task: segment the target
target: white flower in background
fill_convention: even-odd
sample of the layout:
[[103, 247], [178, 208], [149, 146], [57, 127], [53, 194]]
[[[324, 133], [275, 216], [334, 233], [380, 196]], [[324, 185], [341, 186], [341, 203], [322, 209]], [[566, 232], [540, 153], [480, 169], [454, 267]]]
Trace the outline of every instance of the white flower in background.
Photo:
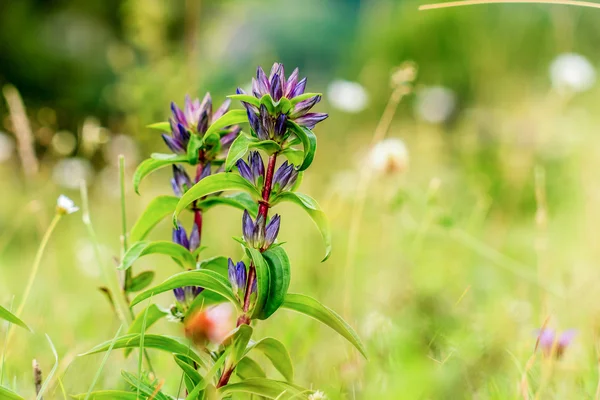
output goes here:
[[59, 161], [54, 167], [52, 176], [55, 183], [65, 188], [72, 189], [79, 189], [81, 180], [85, 180], [88, 184], [93, 180], [94, 174], [93, 168], [87, 159], [79, 158], [67, 158]]
[[327, 397], [324, 392], [318, 390], [308, 396], [308, 400], [323, 400], [327, 399]]
[[375, 173], [399, 173], [403, 172], [408, 168], [409, 162], [409, 153], [403, 141], [397, 138], [388, 138], [376, 144], [372, 149], [369, 155], [369, 166]]
[[8, 161], [12, 155], [15, 149], [15, 145], [13, 139], [8, 135], [4, 133], [0, 132], [0, 162]]
[[329, 84], [327, 91], [328, 99], [332, 106], [342, 111], [349, 113], [357, 113], [365, 109], [368, 104], [369, 98], [368, 94], [362, 85], [358, 83], [344, 80], [335, 80]]
[[435, 123], [441, 123], [449, 119], [455, 109], [456, 103], [456, 98], [454, 92], [447, 88], [438, 86], [421, 88], [417, 93], [416, 104], [416, 112], [418, 117], [426, 122]]
[[79, 210], [79, 209], [71, 199], [64, 195], [60, 195], [57, 200], [57, 211], [58, 213], [63, 215], [67, 214], [71, 214]]
[[553, 60], [550, 66], [550, 76], [553, 88], [560, 92], [583, 92], [590, 89], [594, 84], [596, 80], [596, 73], [594, 68], [588, 60], [584, 56], [573, 53], [566, 53], [558, 56]]

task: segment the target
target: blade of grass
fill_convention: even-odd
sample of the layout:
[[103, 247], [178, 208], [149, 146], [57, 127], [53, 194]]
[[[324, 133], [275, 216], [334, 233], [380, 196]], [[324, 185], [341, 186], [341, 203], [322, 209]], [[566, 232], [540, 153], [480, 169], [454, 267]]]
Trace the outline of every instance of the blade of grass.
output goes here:
[[59, 364], [58, 355], [54, 345], [49, 336], [46, 333], [46, 337], [50, 345], [53, 354], [55, 359], [54, 365], [44, 381], [38, 394], [35, 400], [41, 400], [44, 393], [48, 387], [50, 382], [52, 379], [57, 369]]
[[[121, 325], [117, 331], [109, 348], [105, 354], [101, 363], [94, 377], [92, 382], [86, 395], [85, 400], [88, 400], [90, 395], [94, 388], [106, 363], [111, 352], [117, 339], [120, 335], [123, 325]], [[62, 382], [61, 385], [62, 387]], [[64, 388], [63, 391], [64, 393]]]
[[[148, 311], [150, 303], [152, 297], [150, 297], [147, 302], [147, 305], [145, 310], [140, 333], [139, 355], [138, 360], [138, 376], [141, 381], [142, 377], [143, 362], [145, 349], [144, 348], [144, 342], [146, 326], [147, 316]], [[138, 385], [137, 390], [137, 396], [139, 399], [140, 392], [140, 388]]]
[[[5, 366], [5, 359], [7, 344], [7, 340], [5, 340], [3, 346], [2, 353], [2, 357], [0, 363], [0, 387], [3, 383], [4, 374]], [[9, 309], [12, 313], [12, 310], [14, 302], [14, 296], [12, 297]], [[8, 338], [8, 333], [10, 329], [11, 324], [9, 321], [7, 324], [7, 336]]]
[[539, 4], [560, 5], [564, 5], [593, 8], [600, 8], [600, 4], [586, 1], [566, 0], [467, 0], [463, 1], [456, 1], [423, 5], [419, 7], [419, 11], [446, 8], [475, 5], [496, 4]]

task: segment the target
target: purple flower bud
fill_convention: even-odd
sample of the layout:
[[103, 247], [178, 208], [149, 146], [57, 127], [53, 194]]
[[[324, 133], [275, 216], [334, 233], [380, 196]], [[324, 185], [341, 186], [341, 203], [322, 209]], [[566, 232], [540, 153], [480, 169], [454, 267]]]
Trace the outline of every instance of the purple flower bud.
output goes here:
[[282, 138], [286, 131], [287, 116], [285, 114], [281, 114], [277, 119], [275, 124], [274, 131], [274, 137], [277, 138]]
[[188, 175], [183, 167], [177, 164], [172, 165], [173, 173], [173, 178], [171, 182], [172, 184], [174, 193], [180, 198], [188, 189], [192, 187], [192, 183]]
[[299, 69], [295, 68], [291, 75], [288, 78], [284, 93], [284, 97], [291, 98], [291, 94], [293, 90], [296, 86], [298, 81], [299, 75]]
[[235, 269], [235, 278], [237, 286], [243, 289], [245, 289], [246, 283], [246, 275], [247, 275], [246, 271], [246, 267], [243, 261], [241, 261], [236, 264]]
[[212, 116], [211, 121], [211, 123], [217, 120], [226, 113], [229, 109], [231, 103], [231, 99], [227, 98], [215, 112]]
[[208, 128], [209, 124], [209, 114], [208, 110], [204, 110], [200, 115], [197, 126], [197, 132], [200, 134], [204, 134]]
[[220, 140], [221, 146], [225, 151], [233, 142], [238, 136], [239, 135], [241, 131], [241, 127], [240, 126], [236, 126], [232, 128], [231, 132], [222, 136]]
[[236, 164], [240, 175], [248, 181], [252, 183], [254, 183], [254, 177], [252, 172], [250, 168], [243, 159], [239, 159]]
[[273, 176], [273, 186], [277, 185], [280, 190], [287, 186], [291, 176], [294, 169], [293, 165], [285, 161], [275, 172]]
[[281, 98], [283, 94], [283, 88], [281, 84], [281, 82], [280, 75], [276, 73], [273, 77], [270, 83], [271, 83], [271, 87], [270, 92], [271, 96], [275, 101], [279, 101]]
[[176, 299], [179, 303], [184, 303], [186, 299], [185, 298], [185, 293], [183, 288], [175, 288], [174, 290], [173, 288], [174, 295]]
[[304, 115], [316, 104], [321, 100], [321, 95], [316, 95], [310, 98], [299, 102], [295, 106], [290, 115], [290, 118], [294, 119]]
[[184, 228], [178, 223], [178, 229], [173, 229], [172, 237], [172, 241], [175, 243], [180, 245], [189, 250], [190, 247], [186, 232]]
[[261, 140], [265, 140], [270, 139], [273, 131], [274, 124], [272, 118], [269, 113], [265, 105], [261, 104], [259, 112], [259, 118], [260, 116], [259, 123], [260, 121], [259, 127], [259, 131], [257, 132], [258, 136]]
[[316, 124], [322, 121], [328, 117], [328, 114], [324, 113], [308, 113], [294, 120], [299, 125], [304, 126], [309, 129], [313, 129]]
[[255, 249], [259, 249], [263, 247], [265, 239], [265, 220], [263, 216], [259, 215], [256, 220], [254, 226], [252, 241], [252, 245]]
[[183, 111], [173, 102], [171, 102], [171, 110], [174, 118], [177, 123], [187, 125], [187, 121]]
[[258, 116], [251, 110], [247, 108], [247, 114], [250, 126], [257, 136], [260, 137], [261, 130], [260, 123]]
[[251, 151], [248, 158], [253, 177], [253, 181], [255, 185], [257, 185], [260, 177], [264, 176], [265, 170], [263, 161], [258, 151]]
[[265, 240], [264, 247], [267, 248], [276, 240], [279, 231], [280, 225], [280, 216], [276, 213], [271, 219], [267, 225], [265, 231]]
[[263, 95], [269, 93], [269, 83], [267, 79], [266, 75], [263, 69], [259, 66], [257, 69], [256, 86], [257, 94], [256, 92], [255, 96], [260, 98]]
[[247, 211], [248, 210], [244, 210], [242, 221], [242, 230], [244, 238], [244, 239], [247, 243], [252, 245], [254, 241], [254, 237], [255, 225], [251, 217]]
[[228, 278], [232, 287], [233, 291], [235, 292], [240, 288], [237, 284], [236, 273], [236, 267], [234, 263], [230, 257], [228, 260]]
[[[206, 113], [207, 124], [211, 121], [212, 117], [212, 99], [210, 93], [206, 93], [206, 94], [198, 108], [198, 110], [201, 110]], [[202, 131], [198, 130], [200, 131], [198, 132], [204, 132]], [[202, 116], [202, 114], [199, 115]]]
[[202, 171], [197, 181], [199, 182], [201, 180], [211, 175], [211, 162], [207, 163], [202, 167]]
[[193, 252], [199, 248], [200, 242], [200, 234], [198, 225], [195, 222], [190, 233], [189, 240], [189, 249], [192, 253]]
[[162, 137], [164, 141], [171, 151], [178, 154], [183, 154], [187, 151], [182, 147], [182, 144], [178, 141], [172, 137], [167, 135], [168, 134], [162, 134]]
[[299, 81], [291, 91], [289, 97], [290, 99], [300, 95], [304, 93], [307, 81], [306, 77]]

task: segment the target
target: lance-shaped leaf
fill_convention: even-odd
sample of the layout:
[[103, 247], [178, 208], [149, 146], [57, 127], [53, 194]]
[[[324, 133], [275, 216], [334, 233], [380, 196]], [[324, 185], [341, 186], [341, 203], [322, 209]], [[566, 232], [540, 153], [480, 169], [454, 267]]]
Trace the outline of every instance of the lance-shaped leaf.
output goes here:
[[134, 174], [133, 179], [134, 192], [139, 193], [139, 186], [142, 179], [149, 174], [161, 168], [177, 163], [187, 162], [188, 160], [186, 155], [167, 154], [153, 153], [150, 159], [145, 160], [139, 165]]
[[260, 318], [262, 314], [269, 295], [269, 287], [270, 281], [268, 264], [259, 250], [251, 248], [245, 247], [247, 254], [251, 258], [256, 270], [257, 290], [257, 298], [252, 313], [252, 318]]
[[246, 110], [230, 110], [222, 116], [217, 120], [213, 122], [206, 132], [204, 136], [209, 136], [214, 133], [216, 133], [228, 126], [230, 126], [246, 122], [247, 118]]
[[225, 164], [225, 171], [228, 172], [232, 170], [238, 160], [244, 157], [248, 150], [254, 148], [263, 150], [269, 154], [281, 150], [280, 145], [274, 141], [270, 140], [259, 141], [258, 139], [243, 133], [241, 133], [233, 142], [228, 152]]
[[167, 121], [163, 122], [160, 122], [147, 125], [147, 128], [158, 130], [163, 132], [170, 133], [171, 131], [171, 126], [169, 122]]
[[144, 380], [126, 371], [122, 370], [121, 374], [125, 381], [131, 386], [136, 389], [137, 392], [144, 395], [144, 398], [159, 400], [172, 400], [171, 397], [166, 395], [160, 391], [160, 387], [158, 383], [150, 385]]
[[101, 400], [137, 400], [137, 393], [130, 392], [118, 390], [102, 390], [94, 392], [84, 393], [70, 396], [76, 399]]
[[271, 316], [282, 304], [290, 284], [290, 264], [289, 259], [285, 251], [282, 247], [273, 247], [262, 253], [269, 269], [269, 287], [267, 299], [263, 308], [257, 318], [264, 320]]
[[[203, 360], [187, 343], [183, 342], [180, 338], [163, 335], [145, 334], [143, 341], [144, 348], [150, 348], [165, 351], [170, 353], [187, 355], [201, 365], [206, 365], [207, 360]], [[113, 349], [130, 348], [139, 348], [140, 344], [141, 334], [136, 333], [122, 336], [116, 339], [112, 339], [96, 346], [89, 351], [79, 356], [89, 355], [99, 353], [106, 351], [113, 345]]]
[[142, 241], [133, 244], [124, 255], [121, 263], [117, 269], [122, 270], [128, 270], [136, 260], [143, 256], [153, 254], [161, 254], [169, 256], [179, 261], [185, 266], [189, 268], [195, 268], [196, 261], [190, 251], [178, 244], [166, 241], [158, 241], [154, 242]]
[[323, 239], [326, 249], [326, 253], [323, 261], [327, 260], [331, 253], [332, 241], [329, 223], [325, 214], [320, 208], [319, 204], [309, 196], [305, 194], [294, 192], [283, 192], [274, 199], [273, 204], [276, 204], [283, 201], [293, 202], [303, 208], [309, 215], [319, 230]]
[[295, 397], [297, 398], [299, 394], [303, 392], [303, 389], [285, 382], [264, 378], [251, 378], [241, 382], [228, 384], [218, 389], [218, 393], [223, 397], [230, 396], [237, 393], [249, 393], [273, 399], [277, 398], [280, 394], [285, 392], [290, 395], [290, 398]]
[[[222, 303], [228, 301], [228, 299], [217, 293], [209, 290], [204, 290], [197, 296], [189, 306], [185, 316], [193, 314], [198, 308]], [[222, 276], [226, 280], [228, 281], [228, 258], [221, 256], [211, 258], [201, 261], [198, 269], [203, 270], [210, 270], [215, 272]]]
[[260, 107], [260, 99], [257, 98], [251, 95], [243, 94], [235, 94], [233, 95], [228, 95], [227, 97], [231, 99], [236, 100], [242, 101], [253, 105], [258, 108]]
[[243, 192], [225, 196], [211, 196], [197, 203], [198, 208], [204, 211], [218, 205], [227, 205], [242, 210], [246, 210], [254, 217], [256, 217], [258, 210], [257, 202], [253, 200], [251, 196], [248, 193]]
[[301, 165], [304, 159], [304, 151], [300, 149], [298, 149], [291, 147], [287, 148], [281, 152], [281, 155], [285, 156], [289, 161], [291, 163], [297, 167]]
[[125, 288], [127, 292], [135, 292], [140, 291], [144, 289], [151, 284], [153, 280], [155, 275], [154, 271], [144, 271], [139, 274], [135, 276], [128, 282], [128, 286]]
[[1, 306], [0, 307], [0, 318], [5, 320], [11, 323], [21, 327], [31, 332], [31, 329], [19, 318], [8, 310]]
[[303, 126], [301, 126], [292, 121], [288, 121], [288, 126], [301, 141], [303, 145], [304, 156], [302, 163], [298, 168], [299, 171], [302, 171], [306, 169], [311, 165], [314, 158], [317, 146], [317, 141], [316, 137], [313, 132], [309, 129]]
[[308, 296], [299, 294], [288, 294], [282, 307], [304, 314], [321, 322], [333, 329], [345, 338], [358, 349], [366, 359], [366, 350], [360, 339], [353, 329], [336, 313], [316, 300]]
[[136, 222], [132, 228], [129, 236], [130, 242], [135, 242], [143, 240], [154, 227], [165, 217], [172, 214], [179, 200], [176, 196], [158, 196], [151, 201]]
[[173, 224], [177, 227], [177, 217], [189, 204], [210, 194], [228, 190], [233, 190], [246, 191], [256, 199], [260, 198], [260, 194], [252, 184], [239, 175], [231, 173], [223, 173], [208, 176], [197, 183], [182, 196], [177, 205], [173, 217]]
[[251, 378], [260, 377], [265, 378], [266, 374], [260, 365], [254, 360], [250, 357], [246, 356], [239, 361], [235, 369], [235, 374], [243, 380]]
[[273, 365], [282, 375], [287, 381], [292, 382], [294, 375], [293, 364], [289, 353], [284, 345], [279, 341], [273, 338], [268, 337], [256, 342], [250, 344], [247, 348], [245, 354], [246, 355], [253, 350], [261, 351], [271, 362]]
[[188, 392], [192, 391], [198, 385], [203, 381], [203, 379], [199, 372], [196, 369], [194, 365], [195, 363], [192, 359], [184, 355], [180, 354], [174, 354], [174, 358], [176, 363], [182, 370], [184, 374], [184, 379], [186, 384], [186, 388]]
[[228, 280], [218, 273], [213, 271], [202, 269], [182, 272], [172, 276], [159, 285], [145, 291], [136, 296], [131, 303], [132, 306], [154, 295], [168, 291], [177, 288], [187, 286], [199, 286], [206, 290], [214, 292], [224, 297], [237, 307], [241, 308], [232, 290]]
[[186, 398], [186, 400], [195, 400], [202, 397], [198, 396], [209, 386], [209, 382], [213, 379], [222, 367], [226, 360], [230, 352], [230, 348], [227, 348], [214, 363], [212, 367], [208, 370], [203, 379], [189, 394]]
[[[168, 315], [169, 312], [160, 308], [155, 304], [151, 304], [146, 308], [139, 313], [137, 315], [130, 326], [126, 334], [140, 334], [142, 330], [144, 323], [144, 318], [146, 319], [145, 326], [146, 331], [154, 324], [162, 318]], [[133, 349], [128, 347], [125, 351], [125, 355], [126, 357], [130, 354]]]
[[254, 329], [250, 325], [242, 324], [231, 332], [231, 334], [224, 340], [223, 345], [232, 347], [230, 351], [231, 357], [229, 361], [231, 365], [235, 365], [243, 358], [247, 351], [247, 348], [251, 338]]
[[0, 386], [0, 397], [1, 399], [12, 400], [24, 400], [24, 398], [9, 389], [2, 386]]

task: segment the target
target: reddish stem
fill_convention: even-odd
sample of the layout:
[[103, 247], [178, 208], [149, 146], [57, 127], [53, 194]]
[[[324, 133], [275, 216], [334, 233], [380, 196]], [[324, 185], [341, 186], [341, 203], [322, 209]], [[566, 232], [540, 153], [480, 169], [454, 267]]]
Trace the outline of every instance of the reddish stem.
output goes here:
[[198, 227], [199, 239], [198, 245], [200, 246], [202, 235], [202, 224], [203, 222], [202, 211], [198, 209], [197, 208], [194, 212], [194, 221], [197, 227]]
[[275, 153], [269, 157], [268, 163], [262, 195], [262, 200], [259, 204], [258, 215], [262, 215], [266, 224], [266, 222], [269, 206], [269, 198], [271, 193], [272, 187], [272, 182], [276, 163], [277, 153]]

